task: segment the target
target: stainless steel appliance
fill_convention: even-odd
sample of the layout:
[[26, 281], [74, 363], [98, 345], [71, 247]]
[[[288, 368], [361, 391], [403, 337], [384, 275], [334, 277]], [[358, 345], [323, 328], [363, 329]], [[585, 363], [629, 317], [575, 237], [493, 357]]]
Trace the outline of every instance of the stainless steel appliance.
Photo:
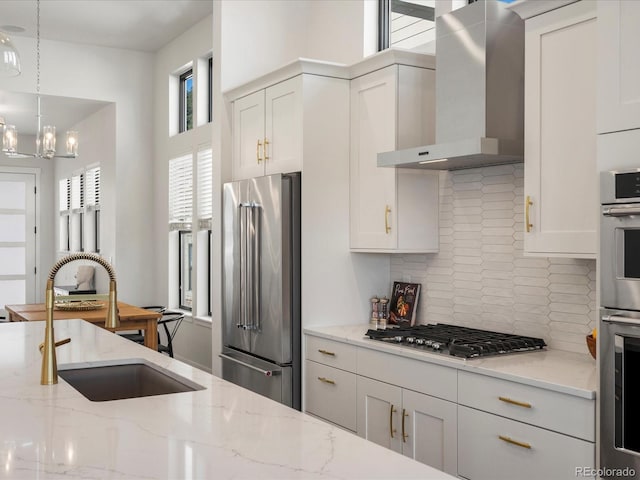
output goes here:
[[222, 374], [223, 378], [299, 410], [301, 406], [300, 313], [300, 173], [265, 176], [225, 184], [223, 190], [223, 329]]
[[601, 298], [600, 302], [603, 307], [640, 311], [640, 169], [631, 171], [601, 173], [601, 200], [602, 206], [600, 259], [601, 257]]
[[402, 328], [392, 328], [381, 330], [368, 330], [366, 334], [371, 339], [398, 344], [427, 351], [465, 358], [473, 358], [527, 351], [540, 350], [546, 347], [544, 340], [539, 338], [503, 333], [446, 324], [428, 324]]
[[605, 172], [601, 173], [601, 198], [602, 208], [600, 240], [600, 292], [601, 314], [598, 339], [600, 345], [598, 355], [600, 366], [600, 469], [602, 478], [635, 477], [635, 473], [640, 473], [640, 393], [640, 384], [636, 378], [640, 368], [640, 169], [634, 170]]
[[524, 21], [515, 13], [509, 10], [504, 2], [495, 0], [482, 0], [452, 11], [436, 18], [436, 89], [435, 144], [378, 154], [378, 166], [387, 167], [419, 168], [440, 170], [469, 168], [506, 163], [522, 162], [524, 156]]

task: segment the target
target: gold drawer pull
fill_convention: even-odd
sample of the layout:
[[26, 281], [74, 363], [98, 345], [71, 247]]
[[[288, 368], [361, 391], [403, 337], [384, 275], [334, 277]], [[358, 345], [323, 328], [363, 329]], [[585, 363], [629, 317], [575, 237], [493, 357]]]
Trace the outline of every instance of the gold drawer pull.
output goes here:
[[318, 381], [319, 379], [321, 382], [333, 385], [335, 385], [335, 381], [328, 379], [324, 377], [318, 377]]
[[332, 352], [322, 349], [318, 349], [318, 352], [322, 353], [322, 354], [331, 356], [335, 356], [335, 354], [336, 353]]
[[498, 435], [498, 438], [503, 441], [523, 448], [530, 449], [532, 448], [530, 444], [523, 442], [517, 441], [506, 436], [500, 435]]
[[265, 136], [264, 142], [264, 146], [263, 150], [264, 154], [264, 160], [266, 161], [270, 159], [270, 158], [268, 155], [268, 147], [269, 143], [270, 143], [266, 137]]
[[259, 139], [257, 140], [256, 153], [257, 163], [259, 164], [263, 159], [260, 155], [260, 148], [262, 147], [262, 143]]
[[530, 196], [526, 196], [525, 205], [525, 215], [526, 231], [527, 233], [531, 232], [531, 230], [533, 226], [530, 222], [530, 208], [533, 204], [533, 203]]
[[532, 406], [530, 403], [514, 400], [507, 397], [499, 396], [498, 399], [503, 402], [515, 405], [526, 408], [532, 408]]
[[393, 404], [391, 404], [390, 409], [389, 419], [389, 423], [390, 437], [395, 439], [394, 434], [396, 431], [393, 427], [393, 415], [397, 410], [395, 409]]
[[409, 415], [410, 414], [406, 413], [406, 409], [403, 408], [402, 412], [403, 416], [402, 421], [402, 433], [403, 443], [406, 443], [406, 439], [408, 438], [408, 434], [406, 434], [405, 429], [405, 420]]
[[389, 224], [389, 214], [391, 213], [391, 209], [387, 204], [385, 207], [385, 233], [388, 234], [391, 232], [391, 228]]

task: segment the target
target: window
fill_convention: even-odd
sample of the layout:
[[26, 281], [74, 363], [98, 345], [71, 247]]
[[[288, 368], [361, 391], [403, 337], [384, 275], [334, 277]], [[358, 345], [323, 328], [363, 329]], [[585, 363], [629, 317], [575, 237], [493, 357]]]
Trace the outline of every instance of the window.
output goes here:
[[179, 233], [179, 270], [180, 274], [179, 279], [179, 308], [186, 310], [192, 310], [193, 300], [192, 273], [193, 275], [193, 236], [191, 231], [180, 230]]
[[100, 253], [100, 166], [87, 169], [85, 175], [85, 225], [84, 230], [87, 238], [86, 247], [88, 251], [92, 251], [96, 253]]
[[212, 57], [209, 57], [208, 64], [208, 122], [213, 122], [213, 61]]
[[212, 163], [212, 150], [208, 148], [198, 151], [197, 163], [198, 175], [197, 206], [198, 212], [197, 252], [198, 276], [197, 289], [198, 293], [197, 298], [197, 312], [211, 316], [211, 274], [210, 270], [211, 260], [211, 244], [213, 196], [212, 189], [213, 176]]
[[59, 181], [59, 211], [60, 215], [59, 220], [59, 251], [70, 251], [70, 221], [71, 199], [71, 181], [68, 177]]
[[74, 173], [70, 178], [60, 179], [59, 184], [59, 209], [60, 213], [59, 230], [60, 234], [59, 241], [59, 250], [64, 251], [86, 251], [100, 253], [100, 166], [94, 166]]
[[190, 69], [181, 75], [180, 76], [180, 93], [179, 116], [179, 132], [181, 133], [193, 129], [193, 70]]
[[180, 309], [191, 310], [193, 302], [193, 291], [192, 287], [193, 277], [193, 236], [191, 231], [192, 227], [193, 195], [193, 155], [187, 155], [170, 160], [169, 165], [169, 230], [178, 233], [177, 252], [177, 268], [178, 305]]
[[[379, 23], [378, 50], [383, 50], [390, 47], [397, 47], [405, 49], [423, 51], [429, 53], [435, 53], [435, 0], [379, 0]], [[461, 3], [459, 0], [453, 4], [456, 9], [455, 3]], [[468, 0], [462, 0], [463, 5]]]

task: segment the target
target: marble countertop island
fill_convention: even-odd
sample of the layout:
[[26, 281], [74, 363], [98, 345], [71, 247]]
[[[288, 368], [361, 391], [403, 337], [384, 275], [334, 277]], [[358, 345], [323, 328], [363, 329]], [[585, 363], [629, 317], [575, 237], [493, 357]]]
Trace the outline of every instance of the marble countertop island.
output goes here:
[[58, 385], [40, 386], [41, 357], [37, 346], [44, 338], [44, 324], [39, 322], [0, 323], [0, 478], [59, 479], [65, 478], [156, 479], [296, 478], [313, 479], [392, 478], [449, 479], [453, 477], [362, 439], [356, 436], [180, 362], [126, 340], [82, 320], [60, 320], [55, 323], [56, 341], [70, 336], [72, 342], [57, 348], [58, 365], [133, 358], [145, 359], [205, 387], [199, 391], [102, 402], [91, 402], [60, 378]]

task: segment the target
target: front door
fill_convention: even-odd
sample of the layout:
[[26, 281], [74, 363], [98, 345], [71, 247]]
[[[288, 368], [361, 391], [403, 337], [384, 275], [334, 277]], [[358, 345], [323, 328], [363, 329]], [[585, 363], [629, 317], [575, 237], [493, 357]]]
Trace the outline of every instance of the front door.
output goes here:
[[4, 306], [14, 304], [35, 303], [36, 297], [36, 204], [35, 197], [36, 175], [28, 173], [6, 173], [0, 172], [0, 317], [5, 315]]

